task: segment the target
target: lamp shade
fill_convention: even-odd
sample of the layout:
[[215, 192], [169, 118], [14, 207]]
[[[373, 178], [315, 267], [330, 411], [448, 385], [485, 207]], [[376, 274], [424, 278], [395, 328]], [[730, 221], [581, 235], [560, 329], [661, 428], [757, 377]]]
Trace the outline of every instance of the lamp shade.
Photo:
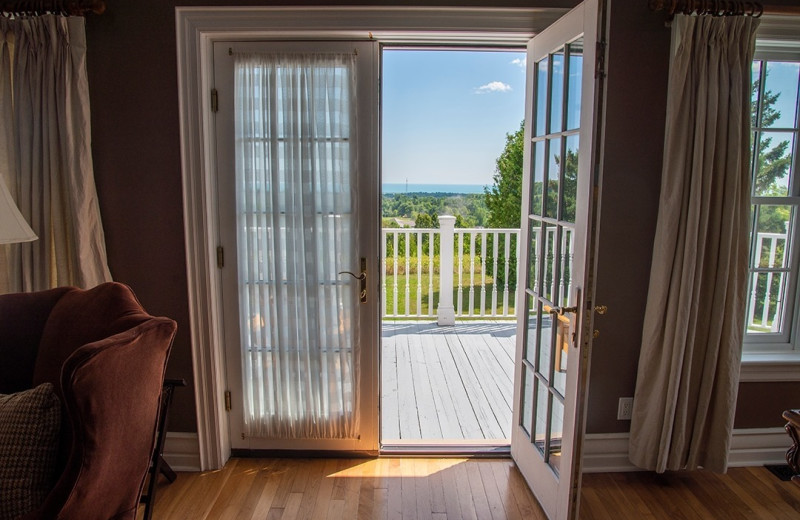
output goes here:
[[23, 217], [13, 200], [8, 190], [4, 181], [0, 180], [0, 244], [6, 244], [32, 241], [38, 238]]

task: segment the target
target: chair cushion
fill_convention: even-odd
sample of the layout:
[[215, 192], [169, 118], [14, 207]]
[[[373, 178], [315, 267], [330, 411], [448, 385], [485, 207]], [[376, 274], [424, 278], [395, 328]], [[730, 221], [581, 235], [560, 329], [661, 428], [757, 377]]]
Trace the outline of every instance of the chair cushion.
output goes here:
[[0, 520], [15, 519], [39, 506], [53, 487], [61, 416], [61, 408], [52, 384], [45, 383], [33, 389], [8, 395], [0, 395]]

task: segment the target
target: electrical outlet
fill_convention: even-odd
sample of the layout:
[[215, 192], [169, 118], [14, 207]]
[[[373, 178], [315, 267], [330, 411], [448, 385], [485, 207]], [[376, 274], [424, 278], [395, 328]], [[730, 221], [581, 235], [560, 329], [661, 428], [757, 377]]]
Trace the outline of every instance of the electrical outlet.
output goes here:
[[617, 420], [631, 420], [632, 416], [633, 397], [624, 397], [619, 399], [618, 406]]

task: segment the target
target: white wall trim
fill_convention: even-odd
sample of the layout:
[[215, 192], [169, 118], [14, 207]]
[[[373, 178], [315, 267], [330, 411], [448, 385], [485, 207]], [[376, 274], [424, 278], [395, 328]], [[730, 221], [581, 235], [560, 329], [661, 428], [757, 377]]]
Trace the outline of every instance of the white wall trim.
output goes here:
[[213, 141], [213, 118], [209, 102], [214, 41], [226, 40], [281, 39], [375, 39], [387, 43], [417, 43], [522, 46], [536, 33], [560, 17], [566, 9], [531, 8], [344, 7], [176, 7], [176, 28], [184, 224], [191, 338], [200, 466], [202, 470], [220, 469], [231, 455], [229, 431], [223, 396], [227, 385], [224, 364], [220, 277], [215, 264], [218, 231], [214, 149], [206, 144]]
[[174, 471], [196, 472], [201, 470], [198, 433], [171, 432], [167, 432], [163, 453], [164, 459]]
[[763, 353], [745, 352], [742, 357], [742, 362], [740, 374], [740, 382], [766, 382], [789, 381], [800, 381], [800, 352], [796, 351], [771, 354]]
[[[791, 441], [783, 428], [760, 428], [758, 429], [737, 429], [733, 431], [728, 460], [729, 467], [759, 466], [766, 464], [786, 464], [785, 454], [791, 443]], [[583, 473], [641, 471], [641, 469], [633, 465], [628, 458], [628, 448], [629, 432], [606, 434], [586, 434], [584, 444]]]

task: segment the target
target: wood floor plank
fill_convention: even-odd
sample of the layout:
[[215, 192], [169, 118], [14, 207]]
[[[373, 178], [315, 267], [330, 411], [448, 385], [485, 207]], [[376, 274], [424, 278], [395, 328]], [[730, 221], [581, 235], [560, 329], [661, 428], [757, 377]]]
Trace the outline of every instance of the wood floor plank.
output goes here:
[[400, 420], [398, 404], [397, 369], [396, 336], [384, 334], [382, 338], [381, 377], [381, 435], [383, 439], [400, 439]]
[[[447, 335], [446, 338], [461, 379], [469, 400], [470, 407], [462, 412], [467, 413], [470, 408], [475, 414], [483, 436], [477, 438], [494, 439], [503, 438], [503, 433], [498, 422], [491, 409], [491, 402], [486, 396], [480, 384], [480, 380], [466, 353], [463, 345], [458, 336]], [[462, 411], [458, 411], [461, 416]]]
[[420, 336], [420, 327], [418, 323], [414, 329], [414, 333], [408, 335], [408, 351], [412, 369], [417, 416], [419, 422], [421, 439], [443, 439], [442, 432], [438, 416], [434, 394], [434, 387], [438, 385], [438, 381], [432, 380], [429, 374], [427, 359], [432, 356], [425, 349]]
[[439, 423], [442, 439], [464, 439], [456, 408], [444, 371], [440, 358], [443, 350], [448, 350], [446, 343], [442, 340], [440, 335], [433, 334], [430, 327], [419, 331], [419, 335], [426, 358], [429, 378], [432, 384], [433, 401], [436, 412], [436, 417]]
[[418, 413], [417, 399], [415, 392], [413, 368], [410, 356], [408, 335], [397, 336], [396, 342], [397, 358], [397, 390], [400, 430], [400, 439], [422, 439]]
[[[221, 518], [253, 518], [273, 520], [289, 518], [383, 520], [391, 518], [472, 519], [507, 519], [546, 520], [545, 516], [513, 462], [507, 459], [465, 459], [381, 458], [376, 460], [350, 459], [232, 459], [223, 470], [203, 473], [179, 473], [176, 483], [160, 485], [156, 497], [154, 517], [160, 520], [217, 520]], [[581, 520], [673, 520], [746, 518], [755, 520], [800, 519], [800, 487], [790, 482], [782, 482], [763, 467], [730, 468], [726, 476], [703, 472], [685, 472], [660, 475], [647, 472], [584, 475], [580, 511]], [[280, 494], [284, 495], [280, 501], [273, 500]], [[137, 519], [144, 513], [141, 507]]]

